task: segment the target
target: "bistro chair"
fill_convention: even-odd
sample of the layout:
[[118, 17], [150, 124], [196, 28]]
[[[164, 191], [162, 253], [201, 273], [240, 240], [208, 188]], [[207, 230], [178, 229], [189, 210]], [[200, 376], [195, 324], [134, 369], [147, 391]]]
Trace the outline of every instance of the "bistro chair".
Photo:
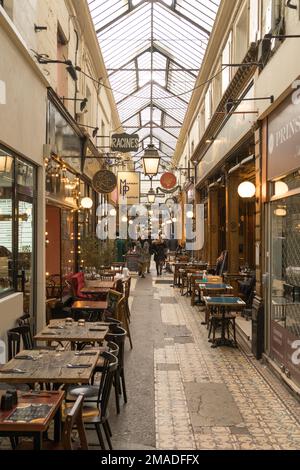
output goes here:
[[86, 385], [70, 387], [68, 391], [67, 399], [81, 395], [84, 395], [84, 404], [82, 412], [83, 421], [85, 426], [91, 425], [95, 427], [101, 448], [105, 451], [105, 446], [101, 430], [101, 425], [104, 431], [108, 445], [110, 450], [112, 450], [112, 444], [110, 438], [112, 435], [108, 420], [108, 404], [115, 374], [118, 366], [118, 359], [112, 354], [104, 351], [101, 355], [103, 359], [103, 364], [101, 370], [101, 376], [99, 385]]
[[[62, 437], [61, 441], [57, 443], [49, 440], [43, 442], [43, 450], [50, 450], [54, 451], [59, 450], [88, 450], [88, 445], [83, 421], [82, 412], [84, 399], [84, 395], [82, 394], [78, 396], [78, 397], [71, 408], [67, 410], [66, 414], [63, 418], [64, 422], [62, 433]], [[18, 450], [32, 450], [32, 442], [27, 441], [23, 441], [15, 448]], [[74, 443], [73, 432], [75, 428], [77, 432], [79, 439], [79, 443]]]
[[11, 330], [7, 330], [8, 354], [8, 362], [12, 359], [20, 352], [21, 336], [19, 332]]
[[[215, 297], [220, 296], [226, 294], [226, 288], [219, 288], [213, 289], [215, 288], [208, 288], [210, 289], [205, 288], [204, 290], [203, 288], [203, 296], [211, 296]], [[209, 328], [210, 323], [210, 319], [215, 311], [213, 308], [206, 307], [205, 312], [205, 321], [202, 323], [205, 324]]]
[[[223, 319], [222, 315], [223, 314], [218, 311], [214, 311], [216, 312], [212, 313], [209, 322], [209, 329], [208, 338], [210, 339], [212, 332], [213, 336], [213, 337], [211, 341], [213, 344], [215, 341], [215, 335], [217, 330], [222, 324]], [[236, 331], [236, 319], [237, 315], [235, 313], [231, 312], [227, 311], [229, 312], [225, 312], [225, 327], [227, 332], [227, 336], [229, 340], [230, 338], [230, 325], [232, 328], [234, 342], [234, 345], [237, 346]]]
[[124, 291], [123, 289], [125, 300], [125, 307], [128, 323], [130, 323], [130, 319], [131, 315], [129, 305], [129, 301], [131, 286], [131, 277], [129, 277], [123, 281], [123, 285]]
[[105, 339], [109, 342], [112, 342], [118, 345], [119, 349], [118, 358], [118, 366], [115, 372], [114, 382], [115, 392], [115, 396], [117, 413], [120, 414], [120, 395], [123, 394], [123, 398], [125, 403], [127, 403], [127, 395], [125, 379], [124, 358], [125, 345], [125, 341], [127, 333], [122, 327], [118, 326], [112, 326], [110, 330], [106, 335]]

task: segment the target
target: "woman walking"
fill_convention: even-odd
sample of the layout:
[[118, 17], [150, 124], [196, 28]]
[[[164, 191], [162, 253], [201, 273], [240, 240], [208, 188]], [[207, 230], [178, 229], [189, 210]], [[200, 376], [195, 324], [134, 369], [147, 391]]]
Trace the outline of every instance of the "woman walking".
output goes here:
[[163, 275], [162, 274], [162, 269], [165, 263], [166, 257], [166, 246], [160, 234], [159, 237], [153, 244], [154, 260], [156, 264], [157, 276]]

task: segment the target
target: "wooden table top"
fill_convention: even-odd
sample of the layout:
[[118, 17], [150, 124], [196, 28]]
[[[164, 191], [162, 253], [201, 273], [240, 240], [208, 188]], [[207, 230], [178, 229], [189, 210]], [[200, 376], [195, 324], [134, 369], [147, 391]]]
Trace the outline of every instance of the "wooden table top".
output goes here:
[[35, 336], [35, 340], [44, 341], [70, 341], [72, 342], [79, 341], [83, 342], [96, 341], [100, 342], [103, 341], [108, 331], [108, 327], [99, 324], [99, 322], [85, 322], [84, 325], [78, 325], [78, 322], [73, 321], [73, 323], [67, 326], [65, 325], [65, 321], [59, 324], [57, 320], [51, 320], [49, 325], [42, 330]]
[[115, 283], [113, 280], [88, 280], [90, 281], [86, 281], [85, 286], [83, 289], [88, 288], [107, 289], [111, 289], [114, 287]]
[[[88, 355], [82, 351], [77, 351], [68, 350], [64, 351], [52, 350], [41, 350], [23, 350], [17, 356], [11, 360], [0, 369], [0, 382], [11, 383], [34, 383], [38, 382], [45, 383], [88, 383], [91, 377], [94, 368], [98, 360], [99, 355], [99, 351], [95, 350], [93, 355]], [[74, 368], [68, 367], [69, 364], [76, 365], [87, 365], [90, 367]], [[33, 357], [33, 359], [17, 359], [20, 356], [26, 356]], [[16, 368], [23, 372], [14, 371]]]
[[[18, 404], [14, 406], [11, 410], [5, 411], [0, 410], [0, 431], [11, 431], [42, 432], [47, 430], [51, 421], [62, 403], [64, 396], [64, 391], [42, 391], [40, 392], [18, 392]], [[16, 408], [25, 407], [29, 405], [38, 405], [40, 404], [52, 406], [47, 416], [28, 422], [21, 421], [19, 422], [14, 422], [6, 421]], [[5, 394], [5, 390], [1, 390], [0, 395]]]
[[79, 300], [81, 301], [76, 301], [72, 304], [71, 309], [75, 309], [88, 310], [92, 309], [93, 310], [97, 310], [97, 309], [101, 310], [105, 310], [107, 307], [107, 301], [102, 301], [84, 300]]

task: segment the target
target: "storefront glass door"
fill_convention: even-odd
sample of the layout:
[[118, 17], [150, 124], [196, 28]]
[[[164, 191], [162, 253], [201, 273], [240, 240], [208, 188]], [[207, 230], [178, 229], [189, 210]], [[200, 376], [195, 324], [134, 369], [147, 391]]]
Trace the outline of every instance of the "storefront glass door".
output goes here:
[[18, 267], [18, 283], [24, 295], [24, 311], [34, 314], [34, 288], [35, 284], [34, 279], [34, 260], [33, 256], [34, 252], [34, 212], [33, 203], [25, 200], [18, 200], [18, 261], [17, 259]]
[[270, 267], [270, 286], [271, 300], [270, 313], [271, 317], [270, 332], [270, 354], [281, 366], [284, 372], [300, 384], [300, 356], [298, 342], [300, 338], [300, 194], [271, 203], [271, 222]]

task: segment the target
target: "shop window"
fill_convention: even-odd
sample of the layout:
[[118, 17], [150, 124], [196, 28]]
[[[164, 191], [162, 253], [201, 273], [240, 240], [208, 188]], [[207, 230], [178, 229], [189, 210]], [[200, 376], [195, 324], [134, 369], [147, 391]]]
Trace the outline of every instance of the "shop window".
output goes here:
[[13, 287], [13, 200], [14, 166], [13, 157], [0, 150], [0, 295], [7, 291], [11, 290]]
[[280, 197], [284, 197], [289, 191], [295, 190], [300, 188], [300, 171], [295, 171], [297, 172], [292, 173], [286, 177], [273, 183], [272, 184], [272, 196]]
[[[229, 64], [232, 62], [231, 58], [232, 38], [232, 33], [230, 33], [229, 37], [223, 51], [222, 56], [222, 64]], [[231, 77], [231, 68], [229, 67], [224, 67], [222, 73], [222, 95], [224, 94], [228, 87], [230, 83]]]
[[23, 291], [24, 297], [24, 311], [34, 313], [34, 257], [35, 247], [34, 243], [35, 237], [35, 207], [36, 185], [36, 174], [35, 167], [0, 148], [0, 296], [5, 294], [13, 290]]
[[278, 360], [300, 384], [300, 374], [299, 367], [292, 361], [294, 350], [292, 345], [295, 341], [299, 341], [300, 337], [300, 196], [299, 194], [271, 203], [271, 276], [271, 353], [274, 358]]

